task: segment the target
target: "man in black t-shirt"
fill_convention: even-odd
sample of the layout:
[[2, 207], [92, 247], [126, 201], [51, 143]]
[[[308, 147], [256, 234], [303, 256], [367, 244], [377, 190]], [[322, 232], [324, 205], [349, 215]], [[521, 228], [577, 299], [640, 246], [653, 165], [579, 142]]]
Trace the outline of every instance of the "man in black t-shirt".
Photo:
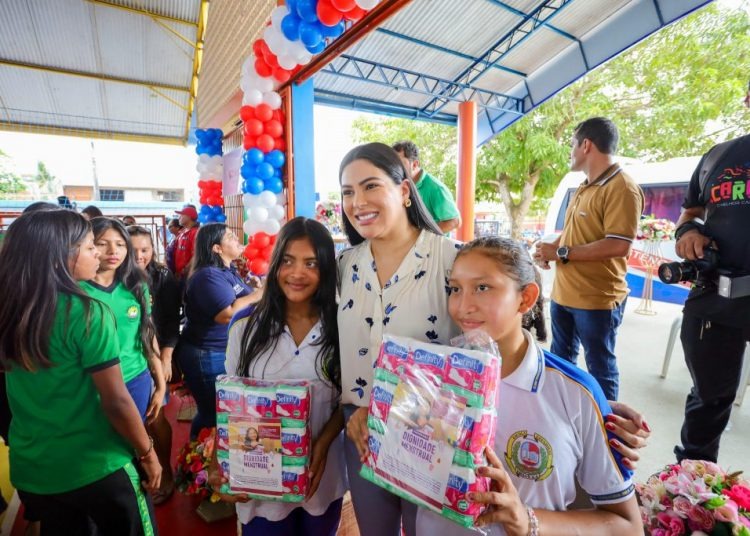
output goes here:
[[[750, 339], [750, 297], [730, 299], [719, 296], [715, 285], [693, 288], [685, 304], [681, 335], [687, 365], [694, 384], [687, 398], [680, 445], [675, 447], [676, 459], [697, 459], [717, 461], [720, 439], [729, 420], [732, 406], [739, 384], [745, 346]], [[676, 251], [679, 256], [690, 261], [704, 257], [704, 249], [711, 244], [718, 252], [719, 268], [736, 275], [750, 275], [750, 193], [750, 134], [731, 141], [727, 146], [714, 146], [702, 159], [692, 176], [683, 206], [685, 210], [678, 221]], [[750, 109], [750, 85], [744, 103]], [[701, 181], [701, 174], [708, 175]]]

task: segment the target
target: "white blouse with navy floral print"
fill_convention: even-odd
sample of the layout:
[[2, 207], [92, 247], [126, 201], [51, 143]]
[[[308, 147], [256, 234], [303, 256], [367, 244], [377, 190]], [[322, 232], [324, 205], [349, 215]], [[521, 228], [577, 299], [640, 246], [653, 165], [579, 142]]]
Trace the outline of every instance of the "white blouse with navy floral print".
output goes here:
[[384, 334], [403, 336], [445, 345], [460, 332], [448, 315], [447, 303], [448, 293], [448, 275], [461, 243], [428, 231], [422, 231], [413, 247], [407, 254], [390, 280], [381, 288], [377, 277], [375, 264], [368, 240], [341, 253], [338, 262], [341, 281], [338, 323], [341, 357], [342, 403], [363, 406], [369, 405], [374, 366]]

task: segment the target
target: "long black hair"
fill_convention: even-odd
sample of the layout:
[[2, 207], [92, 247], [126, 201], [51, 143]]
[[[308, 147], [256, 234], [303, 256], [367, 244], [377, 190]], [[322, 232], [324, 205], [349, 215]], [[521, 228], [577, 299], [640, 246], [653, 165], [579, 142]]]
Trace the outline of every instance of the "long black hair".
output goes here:
[[546, 321], [544, 314], [544, 299], [542, 291], [542, 280], [540, 271], [535, 267], [525, 245], [512, 239], [493, 236], [488, 236], [475, 239], [464, 245], [458, 253], [456, 259], [472, 251], [480, 253], [497, 263], [505, 274], [516, 282], [520, 290], [532, 283], [536, 283], [539, 288], [539, 296], [533, 307], [523, 315], [522, 326], [526, 329], [534, 329], [537, 339], [542, 342], [546, 341], [547, 335]]
[[147, 312], [146, 294], [145, 290], [148, 284], [144, 272], [136, 265], [130, 236], [123, 223], [116, 219], [104, 217], [97, 217], [90, 220], [96, 242], [105, 232], [111, 229], [119, 233], [126, 245], [126, 257], [115, 272], [115, 280], [121, 282], [127, 290], [131, 292], [138, 302], [141, 311], [140, 320], [140, 334], [141, 350], [147, 357], [151, 357], [155, 352], [153, 344], [155, 333], [155, 329], [150, 316]]
[[[341, 163], [339, 173], [340, 183], [345, 167], [357, 160], [366, 160], [389, 176], [395, 185], [399, 185], [407, 181], [409, 189], [409, 196], [411, 203], [409, 207], [404, 207], [410, 224], [420, 230], [426, 230], [442, 236], [442, 232], [426, 208], [413, 182], [409, 179], [410, 175], [395, 150], [386, 144], [374, 142], [355, 147], [346, 154]], [[345, 214], [342, 214], [343, 218], [344, 230], [350, 244], [354, 246], [364, 241], [363, 237], [357, 232]]]
[[[149, 286], [151, 286], [159, 271], [166, 267], [157, 261], [155, 251], [150, 261], [146, 267], [145, 270], [146, 275], [149, 280]], [[154, 248], [154, 243], [152, 234], [147, 228], [139, 225], [132, 225], [125, 228], [131, 238], [135, 236], [145, 236], [149, 238], [153, 252]]]
[[4, 370], [15, 364], [26, 370], [31, 371], [52, 366], [49, 354], [49, 338], [54, 323], [59, 293], [76, 296], [83, 302], [88, 324], [90, 307], [93, 300], [79, 286], [70, 270], [70, 262], [75, 263], [81, 244], [91, 229], [89, 222], [73, 211], [56, 208], [27, 212], [18, 217], [9, 227], [0, 250], [0, 286], [3, 290], [3, 298], [0, 302], [0, 361]]
[[225, 268], [225, 263], [221, 256], [217, 253], [213, 251], [213, 246], [220, 244], [228, 228], [227, 224], [219, 223], [210, 223], [201, 226], [198, 231], [195, 240], [194, 254], [190, 264], [189, 278], [198, 270], [207, 267], [212, 267]]
[[324, 379], [340, 390], [340, 359], [338, 339], [336, 293], [337, 281], [334, 243], [328, 230], [317, 221], [303, 217], [297, 217], [288, 221], [280, 230], [272, 254], [263, 296], [250, 315], [241, 339], [241, 354], [236, 373], [241, 376], [248, 377], [254, 361], [258, 356], [270, 349], [275, 349], [278, 339], [282, 334], [286, 323], [287, 301], [278, 281], [278, 275], [286, 251], [290, 242], [305, 238], [309, 240], [315, 252], [320, 278], [318, 287], [312, 298], [313, 305], [319, 311], [322, 327], [322, 337], [312, 344], [320, 346], [316, 359], [316, 370], [322, 371]]

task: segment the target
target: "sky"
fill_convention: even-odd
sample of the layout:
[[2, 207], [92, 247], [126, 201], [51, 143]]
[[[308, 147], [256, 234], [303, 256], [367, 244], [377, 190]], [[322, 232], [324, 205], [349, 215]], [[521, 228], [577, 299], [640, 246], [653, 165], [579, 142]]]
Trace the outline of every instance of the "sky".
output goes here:
[[[51, 173], [66, 184], [91, 184], [92, 170], [92, 154], [96, 159], [97, 174], [101, 186], [137, 186], [150, 184], [154, 177], [158, 177], [165, 187], [186, 187], [188, 198], [197, 188], [197, 175], [195, 168], [197, 157], [192, 146], [184, 147], [142, 143], [102, 140], [94, 140], [93, 154], [90, 139], [0, 131], [0, 149], [10, 157], [9, 167], [18, 174], [36, 174], [37, 162], [43, 161]], [[375, 117], [369, 114], [316, 105], [314, 111], [316, 189], [325, 199], [327, 192], [338, 192], [338, 166], [345, 153], [354, 146], [351, 137], [351, 125], [353, 120], [362, 115]], [[750, 0], [718, 0], [719, 4], [732, 8], [742, 8], [750, 11]]]

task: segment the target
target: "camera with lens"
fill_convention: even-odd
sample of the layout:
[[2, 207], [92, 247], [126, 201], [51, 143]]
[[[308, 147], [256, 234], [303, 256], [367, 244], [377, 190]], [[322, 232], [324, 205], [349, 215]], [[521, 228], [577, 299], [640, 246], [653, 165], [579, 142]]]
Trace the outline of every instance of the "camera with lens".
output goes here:
[[716, 249], [708, 247], [704, 249], [704, 255], [702, 259], [688, 260], [681, 262], [673, 262], [661, 264], [658, 269], [658, 274], [661, 281], [668, 284], [684, 282], [691, 282], [702, 287], [715, 287], [718, 295], [728, 298], [737, 298], [750, 296], [750, 275], [734, 276], [730, 273], [718, 269], [719, 257]]

